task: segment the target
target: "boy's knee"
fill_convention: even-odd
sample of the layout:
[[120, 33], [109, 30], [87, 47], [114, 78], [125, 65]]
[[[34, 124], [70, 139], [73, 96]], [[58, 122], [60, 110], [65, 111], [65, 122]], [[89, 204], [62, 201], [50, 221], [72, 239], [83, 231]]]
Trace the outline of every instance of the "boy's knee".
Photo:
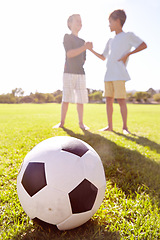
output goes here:
[[126, 99], [117, 99], [117, 101], [119, 104], [120, 105], [126, 105]]
[[114, 100], [114, 98], [110, 97], [106, 97], [106, 102], [108, 103], [112, 103]]

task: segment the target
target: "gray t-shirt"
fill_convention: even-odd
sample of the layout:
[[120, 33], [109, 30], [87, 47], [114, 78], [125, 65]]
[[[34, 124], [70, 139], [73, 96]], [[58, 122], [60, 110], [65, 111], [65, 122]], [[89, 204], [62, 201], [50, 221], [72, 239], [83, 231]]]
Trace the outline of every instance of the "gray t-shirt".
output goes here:
[[[83, 52], [77, 56], [72, 58], [67, 58], [67, 55], [66, 57], [64, 71], [64, 73], [79, 74], [85, 74], [85, 72], [83, 66], [85, 62], [86, 58], [86, 51]], [[67, 53], [67, 51], [78, 48], [84, 45], [85, 41], [82, 39], [72, 34], [65, 34], [63, 42], [66, 53]]]

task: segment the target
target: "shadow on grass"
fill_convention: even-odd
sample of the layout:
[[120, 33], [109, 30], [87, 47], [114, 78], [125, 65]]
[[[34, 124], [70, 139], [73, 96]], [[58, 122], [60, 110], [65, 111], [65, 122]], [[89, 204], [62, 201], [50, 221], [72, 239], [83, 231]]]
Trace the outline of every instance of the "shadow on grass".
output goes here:
[[[131, 150], [126, 147], [122, 147], [102, 136], [88, 131], [84, 131], [84, 134], [75, 134], [72, 130], [65, 128], [62, 129], [69, 135], [80, 139], [86, 142], [92, 146], [97, 152], [100, 156], [102, 160], [104, 167], [106, 175], [106, 179], [109, 180], [109, 179], [120, 188], [127, 194], [134, 193], [142, 186], [146, 186], [148, 189], [148, 193], [154, 196], [158, 196], [159, 206], [160, 204], [160, 164], [144, 156], [135, 150]], [[137, 141], [139, 140], [139, 144], [147, 145], [151, 148], [153, 148], [157, 151], [159, 151], [159, 145], [143, 137], [139, 137]], [[125, 137], [129, 140], [136, 141], [135, 138], [118, 133], [114, 133], [124, 137]]]
[[120, 237], [118, 232], [110, 232], [105, 229], [105, 226], [100, 226], [96, 220], [89, 220], [88, 222], [81, 226], [72, 230], [66, 231], [62, 231], [58, 230], [56, 226], [39, 221], [34, 224], [32, 228], [25, 229], [25, 232], [21, 232], [20, 234], [15, 236], [12, 240], [20, 240], [18, 239], [25, 240], [97, 240], [102, 240], [106, 239], [115, 240], [120, 240]]
[[147, 138], [140, 136], [139, 136], [135, 134], [131, 134], [131, 136], [129, 135], [125, 135], [121, 133], [117, 132], [114, 131], [114, 133], [120, 136], [124, 137], [128, 140], [135, 142], [140, 145], [145, 147], [146, 146], [147, 146], [151, 149], [149, 150], [156, 151], [158, 153], [160, 153], [160, 144], [158, 144], [152, 141]]

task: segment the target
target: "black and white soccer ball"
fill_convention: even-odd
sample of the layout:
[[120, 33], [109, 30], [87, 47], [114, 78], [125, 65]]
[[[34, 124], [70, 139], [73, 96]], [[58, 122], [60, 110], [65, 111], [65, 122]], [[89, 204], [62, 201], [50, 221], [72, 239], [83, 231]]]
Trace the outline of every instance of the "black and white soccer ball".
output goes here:
[[37, 145], [26, 155], [17, 178], [17, 190], [19, 199], [24, 210], [31, 219], [38, 219], [44, 222], [55, 225], [57, 226], [59, 230], [65, 230], [72, 229], [81, 225], [89, 220], [98, 209], [100, 206], [104, 197], [106, 184], [104, 169], [100, 158], [96, 151], [89, 145], [83, 141], [76, 138], [65, 136], [59, 136], [47, 139], [41, 142]]

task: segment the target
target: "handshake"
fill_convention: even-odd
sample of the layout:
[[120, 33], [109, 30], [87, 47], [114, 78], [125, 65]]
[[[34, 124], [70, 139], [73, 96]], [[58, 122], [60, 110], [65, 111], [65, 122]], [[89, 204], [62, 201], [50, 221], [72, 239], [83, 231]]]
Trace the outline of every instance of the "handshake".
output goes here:
[[91, 50], [93, 49], [93, 43], [91, 42], [86, 42], [85, 45], [86, 49]]

